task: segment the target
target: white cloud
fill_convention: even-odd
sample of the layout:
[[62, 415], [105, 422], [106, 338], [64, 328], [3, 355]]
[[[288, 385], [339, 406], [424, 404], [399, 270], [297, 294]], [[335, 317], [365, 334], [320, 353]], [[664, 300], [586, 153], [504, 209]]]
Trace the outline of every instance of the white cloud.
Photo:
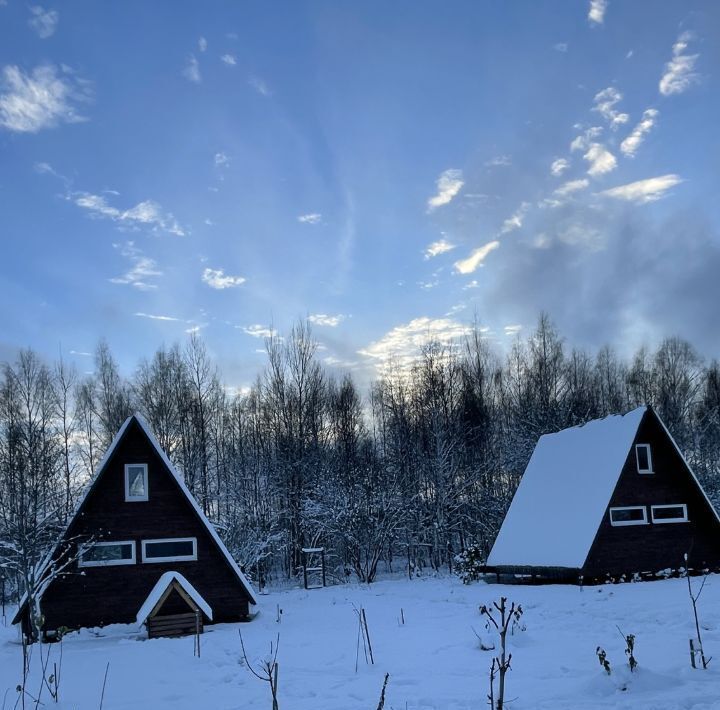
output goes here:
[[217, 290], [221, 290], [229, 288], [237, 287], [246, 282], [246, 277], [226, 275], [223, 269], [217, 269], [205, 268], [202, 274], [202, 281], [212, 288]]
[[0, 127], [16, 132], [24, 132], [35, 133], [43, 129], [53, 127], [61, 123], [75, 123], [88, 120], [77, 112], [74, 103], [89, 101], [88, 83], [75, 78], [71, 71], [64, 67], [59, 71], [54, 65], [40, 65], [28, 75], [15, 65], [4, 66], [0, 80]]
[[113, 244], [114, 248], [119, 251], [121, 255], [131, 261], [132, 267], [122, 276], [109, 279], [112, 283], [125, 285], [129, 285], [141, 291], [157, 290], [157, 284], [150, 283], [151, 280], [162, 275], [162, 271], [159, 270], [155, 261], [144, 255], [135, 245], [133, 241], [129, 241], [122, 244]]
[[513, 324], [504, 326], [504, 332], [506, 336], [510, 336], [518, 334], [522, 329], [522, 325], [518, 324]]
[[564, 53], [568, 52], [568, 44], [566, 43], [558, 43], [554, 45], [554, 49], [559, 52]]
[[665, 71], [659, 82], [659, 90], [662, 95], [667, 96], [682, 93], [694, 83], [698, 81], [698, 75], [693, 71], [699, 54], [691, 55], [685, 53], [689, 42], [694, 36], [689, 32], [683, 32], [673, 46], [673, 57], [665, 66]]
[[200, 52], [205, 52], [207, 49], [208, 45], [207, 41], [205, 37], [201, 36], [198, 41], [198, 48]]
[[146, 200], [127, 210], [121, 210], [109, 204], [104, 196], [84, 192], [73, 194], [72, 199], [76, 205], [89, 211], [91, 216], [110, 219], [118, 223], [123, 227], [136, 228], [142, 225], [148, 226], [153, 232], [164, 232], [178, 236], [184, 236], [185, 232], [171, 213], [164, 213], [160, 205], [152, 200]]
[[652, 178], [646, 179], [609, 189], [599, 193], [600, 195], [641, 204], [652, 202], [660, 199], [665, 196], [666, 192], [683, 181], [677, 174], [668, 174]]
[[507, 167], [513, 164], [510, 157], [506, 155], [500, 155], [492, 158], [484, 163], [485, 167]]
[[[247, 326], [237, 326], [235, 327], [241, 329], [245, 334], [258, 338], [269, 338], [274, 336], [278, 333], [273, 328], [260, 325], [259, 323]], [[264, 352], [263, 350], [258, 352]]]
[[473, 279], [465, 284], [463, 287], [463, 290], [473, 289], [479, 287], [479, 283], [477, 280]]
[[427, 211], [430, 212], [439, 207], [450, 203], [455, 196], [459, 193], [464, 184], [462, 171], [457, 169], [449, 169], [440, 174], [436, 182], [437, 189], [437, 193], [428, 200], [427, 207]]
[[46, 10], [42, 7], [38, 5], [36, 6], [30, 6], [31, 17], [28, 22], [30, 26], [38, 35], [42, 39], [48, 38], [55, 33], [59, 19], [59, 13], [55, 10]]
[[133, 314], [138, 317], [141, 317], [153, 320], [162, 321], [175, 322], [179, 322], [181, 319], [174, 317], [163, 315], [157, 315], [149, 314], [141, 312], [137, 312]]
[[557, 177], [562, 175], [570, 166], [570, 164], [568, 160], [564, 158], [557, 158], [551, 165], [551, 174]]
[[504, 221], [501, 229], [500, 234], [506, 234], [517, 229], [521, 228], [524, 220], [524, 216], [530, 206], [528, 202], [523, 202], [515, 213], [510, 217]]
[[224, 152], [219, 152], [214, 155], [214, 163], [216, 167], [228, 167], [230, 164], [230, 159]]
[[221, 56], [221, 61], [230, 66], [235, 66], [237, 62], [235, 56], [230, 54], [225, 54]]
[[308, 320], [315, 325], [331, 327], [336, 327], [348, 317], [343, 314], [332, 315], [324, 314], [313, 314], [308, 316]]
[[617, 161], [614, 155], [607, 150], [602, 144], [596, 143], [591, 143], [583, 158], [590, 163], [588, 174], [592, 176], [596, 176], [608, 173], [615, 169], [617, 165]]
[[622, 141], [620, 148], [623, 154], [633, 157], [644, 140], [645, 136], [653, 127], [659, 112], [655, 109], [651, 108], [644, 111], [641, 121], [636, 125], [631, 134]]
[[432, 243], [427, 246], [424, 252], [424, 256], [425, 260], [429, 260], [429, 259], [447, 252], [457, 247], [445, 238], [439, 240]]
[[616, 110], [615, 106], [622, 100], [623, 96], [618, 90], [613, 87], [609, 87], [595, 94], [593, 111], [597, 112], [607, 120], [612, 129], [616, 129], [620, 125], [627, 123], [629, 119], [628, 113], [622, 113]]
[[190, 55], [182, 72], [183, 76], [190, 81], [196, 83], [200, 83], [202, 79], [199, 67], [199, 63], [194, 55]]
[[608, 4], [607, 0], [591, 0], [588, 15], [588, 19], [591, 24], [604, 24], [604, 17]]
[[561, 196], [565, 196], [584, 189], [589, 185], [589, 181], [586, 179], [575, 179], [577, 180], [572, 180], [565, 183], [554, 191], [554, 194]]
[[[92, 357], [95, 355], [91, 352], [85, 351], [70, 350], [69, 353], [72, 355], [87, 357]], [[1, 1], [0, 4], [2, 4]]]
[[[570, 151], [586, 150], [592, 141], [596, 138], [603, 132], [603, 128], [599, 126], [593, 126], [588, 128], [581, 134], [574, 138], [570, 145]], [[581, 128], [581, 126], [576, 125], [575, 128]]]
[[322, 219], [322, 215], [319, 213], [311, 213], [307, 214], [297, 216], [297, 219], [300, 223], [309, 224], [316, 224], [320, 223]]
[[490, 242], [475, 250], [465, 259], [455, 262], [454, 266], [457, 272], [463, 274], [473, 273], [476, 269], [482, 266], [485, 259], [491, 252], [500, 246], [500, 242], [496, 240]]
[[247, 82], [260, 94], [265, 97], [270, 97], [272, 93], [266, 82], [260, 78], [256, 76], [251, 76]]
[[421, 348], [430, 341], [437, 341], [449, 344], [462, 338], [472, 331], [470, 327], [450, 318], [441, 318], [419, 317], [404, 325], [396, 326], [378, 340], [358, 352], [362, 355], [371, 359], [380, 365], [395, 362], [402, 366], [409, 366], [419, 357]]

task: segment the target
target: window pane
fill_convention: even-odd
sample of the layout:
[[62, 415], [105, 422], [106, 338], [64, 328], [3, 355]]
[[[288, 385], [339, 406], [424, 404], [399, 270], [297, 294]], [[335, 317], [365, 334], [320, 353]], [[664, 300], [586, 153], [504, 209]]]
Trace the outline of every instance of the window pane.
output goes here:
[[180, 541], [156, 542], [145, 543], [145, 557], [149, 559], [153, 558], [174, 557], [192, 557], [194, 554], [194, 544], [192, 540], [184, 540]]
[[629, 509], [615, 509], [611, 511], [611, 514], [613, 522], [621, 522], [644, 521], [644, 510], [641, 508], [631, 508]]
[[129, 495], [132, 497], [143, 497], [146, 495], [145, 482], [145, 466], [128, 466], [128, 485]]
[[653, 517], [655, 520], [676, 519], [683, 519], [685, 516], [684, 508], [680, 505], [676, 506], [666, 507], [662, 508], [658, 507], [653, 508]]
[[124, 560], [128, 560], [132, 559], [132, 544], [122, 544], [94, 545], [88, 549], [84, 550], [82, 554], [82, 560], [85, 562], [98, 562]]
[[649, 450], [647, 446], [643, 445], [638, 445], [637, 450], [638, 470], [649, 470], [650, 467], [649, 462]]

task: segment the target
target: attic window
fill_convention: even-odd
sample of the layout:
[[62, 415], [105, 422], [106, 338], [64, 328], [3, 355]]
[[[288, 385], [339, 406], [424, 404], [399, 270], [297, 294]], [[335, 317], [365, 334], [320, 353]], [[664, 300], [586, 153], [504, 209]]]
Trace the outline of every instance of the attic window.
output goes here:
[[154, 563], [174, 561], [197, 561], [197, 542], [196, 538], [173, 538], [170, 539], [142, 540], [142, 561], [145, 563]]
[[651, 517], [653, 523], [679, 523], [688, 522], [687, 505], [683, 504], [673, 504], [671, 505], [655, 505], [651, 506]]
[[654, 473], [652, 467], [652, 458], [649, 444], [637, 444], [635, 448], [636, 453], [637, 469], [638, 473], [643, 474], [650, 474]]
[[142, 501], [148, 501], [148, 469], [147, 464], [127, 464], [125, 467], [125, 500], [129, 502]]
[[133, 541], [123, 541], [119, 542], [98, 542], [80, 546], [78, 562], [79, 567], [110, 566], [135, 564], [136, 560], [135, 551], [135, 545]]
[[645, 506], [631, 506], [629, 507], [620, 507], [610, 508], [609, 512], [611, 526], [617, 526], [644, 525], [648, 523], [647, 516], [647, 510]]

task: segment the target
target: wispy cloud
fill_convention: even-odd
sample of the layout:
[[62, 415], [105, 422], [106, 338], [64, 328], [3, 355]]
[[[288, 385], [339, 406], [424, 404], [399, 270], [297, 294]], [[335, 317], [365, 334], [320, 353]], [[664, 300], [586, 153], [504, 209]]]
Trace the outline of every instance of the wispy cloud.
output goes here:
[[551, 174], [556, 177], [560, 176], [571, 166], [568, 160], [564, 158], [558, 158], [552, 162], [551, 167]]
[[618, 90], [613, 87], [609, 87], [595, 94], [592, 111], [597, 112], [607, 120], [613, 130], [617, 129], [621, 125], [627, 123], [629, 119], [629, 114], [617, 111], [615, 106], [622, 100], [623, 96]]
[[174, 317], [163, 315], [157, 315], [149, 314], [142, 312], [135, 312], [134, 316], [145, 318], [158, 321], [178, 322], [182, 320], [181, 319]]
[[454, 263], [454, 267], [457, 272], [463, 274], [468, 274], [472, 273], [478, 268], [482, 266], [485, 259], [489, 254], [500, 246], [500, 242], [496, 240], [484, 245], [473, 251], [466, 259], [460, 260]]
[[163, 274], [159, 269], [155, 261], [143, 254], [133, 241], [129, 241], [121, 244], [116, 243], [112, 245], [120, 254], [131, 262], [132, 266], [126, 273], [119, 277], [109, 279], [112, 283], [125, 285], [129, 285], [139, 290], [144, 291], [154, 290], [158, 288], [157, 284], [150, 282]]
[[223, 152], [217, 152], [214, 156], [214, 165], [217, 167], [229, 167], [231, 161], [229, 157]]
[[253, 88], [260, 94], [265, 97], [269, 97], [273, 94], [266, 82], [262, 79], [256, 76], [251, 76], [248, 80], [248, 82], [252, 88]]
[[659, 82], [659, 90], [662, 95], [667, 96], [682, 93], [698, 80], [698, 76], [694, 71], [695, 65], [699, 55], [686, 54], [688, 44], [693, 38], [692, 33], [686, 31], [682, 33], [673, 47], [673, 57], [665, 66], [665, 71]]
[[588, 187], [589, 183], [588, 179], [577, 179], [566, 182], [555, 190], [553, 194], [563, 197], [584, 189]]
[[433, 242], [427, 246], [424, 252], [424, 258], [427, 260], [452, 250], [456, 248], [456, 245], [451, 243], [447, 239], [443, 238], [434, 242]]
[[257, 324], [246, 326], [236, 326], [236, 328], [241, 329], [246, 334], [258, 338], [269, 338], [275, 336], [278, 332], [273, 328]]
[[406, 324], [393, 328], [378, 340], [358, 351], [360, 355], [370, 358], [379, 365], [383, 365], [393, 362], [401, 366], [409, 366], [419, 357], [421, 348], [430, 341], [437, 341], [447, 344], [462, 338], [471, 331], [471, 327], [449, 318], [441, 318], [419, 317]]
[[221, 56], [221, 61], [225, 63], [226, 65], [231, 66], [235, 66], [237, 62], [235, 56], [230, 54], [225, 54]]
[[436, 182], [437, 193], [428, 199], [427, 206], [427, 211], [431, 212], [437, 208], [451, 202], [460, 191], [464, 184], [462, 171], [458, 169], [449, 169], [440, 174]]
[[324, 314], [312, 314], [308, 316], [308, 320], [315, 325], [331, 327], [336, 327], [346, 320], [347, 316], [343, 314], [332, 315]]
[[665, 196], [668, 190], [684, 181], [677, 174], [668, 174], [662, 176], [646, 179], [623, 185], [600, 192], [600, 195], [616, 199], [642, 204], [653, 202], [660, 199]]
[[588, 19], [591, 24], [603, 24], [605, 14], [608, 4], [607, 0], [591, 0], [588, 13]]
[[36, 6], [30, 6], [31, 17], [28, 22], [30, 26], [38, 35], [42, 39], [48, 38], [55, 33], [59, 20], [59, 13], [55, 10], [46, 10], [37, 4]]
[[198, 48], [200, 52], [204, 52], [207, 50], [208, 44], [207, 40], [205, 37], [201, 36], [198, 40]]
[[163, 232], [179, 236], [184, 236], [185, 232], [171, 213], [164, 212], [159, 204], [152, 200], [146, 200], [139, 203], [130, 209], [122, 210], [109, 204], [107, 199], [103, 196], [85, 192], [78, 192], [69, 197], [78, 206], [86, 210], [93, 217], [110, 219], [125, 228], [137, 228], [144, 226], [155, 232]]
[[504, 332], [506, 336], [510, 336], [517, 335], [522, 329], [522, 325], [518, 324], [512, 324], [504, 326]]
[[643, 142], [646, 134], [654, 127], [659, 111], [653, 108], [644, 111], [642, 118], [632, 131], [632, 133], [623, 140], [620, 146], [622, 153], [628, 156], [633, 157]]
[[[601, 135], [604, 129], [600, 126], [592, 126], [582, 131], [584, 132], [574, 138], [570, 145], [570, 151], [586, 150], [594, 139]], [[582, 127], [576, 124], [575, 128], [581, 129]]]
[[319, 213], [310, 213], [308, 214], [300, 215], [296, 218], [300, 223], [309, 224], [319, 224], [322, 220], [322, 215]]
[[617, 165], [617, 160], [612, 153], [600, 143], [591, 143], [583, 158], [590, 163], [588, 174], [592, 176], [596, 176], [605, 174], [615, 169]]
[[14, 64], [3, 67], [0, 79], [0, 127], [15, 132], [35, 133], [43, 129], [50, 128], [62, 123], [78, 123], [88, 119], [77, 111], [76, 104], [90, 101], [89, 83], [79, 79], [66, 67], [59, 69], [52, 65], [40, 65], [28, 74]]
[[196, 83], [200, 83], [202, 79], [198, 61], [194, 55], [190, 55], [182, 72], [183, 76], [190, 81]]
[[202, 274], [202, 281], [212, 288], [218, 290], [237, 287], [246, 282], [246, 278], [241, 276], [233, 276], [225, 274], [224, 269], [217, 269], [205, 268]]
[[512, 161], [510, 157], [506, 155], [500, 155], [492, 158], [484, 163], [485, 167], [508, 167], [512, 165]]
[[553, 48], [557, 51], [562, 53], [566, 53], [568, 50], [568, 44], [563, 42], [561, 43], [556, 43]]
[[530, 206], [528, 202], [523, 202], [513, 215], [512, 215], [504, 221], [501, 229], [500, 234], [503, 235], [511, 232], [522, 227], [525, 215]]

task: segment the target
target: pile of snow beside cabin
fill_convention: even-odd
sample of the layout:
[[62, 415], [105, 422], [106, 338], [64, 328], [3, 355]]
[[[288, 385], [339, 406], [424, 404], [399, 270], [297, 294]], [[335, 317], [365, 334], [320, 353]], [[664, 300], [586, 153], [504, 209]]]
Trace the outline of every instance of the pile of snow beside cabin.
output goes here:
[[[477, 607], [505, 595], [523, 605], [525, 630], [511, 636], [512, 663], [507, 692], [513, 710], [548, 708], [710, 709], [720, 707], [720, 576], [710, 576], [699, 602], [706, 653], [715, 657], [707, 671], [690, 669], [688, 639], [695, 634], [685, 579], [581, 588], [568, 586], [508, 586], [480, 583], [464, 586], [453, 577], [382, 581], [369, 586], [348, 585], [309, 591], [295, 590], [261, 596], [262, 611], [251, 623], [210, 626], [202, 637], [201, 658], [193, 658], [193, 638], [145, 640], [133, 627], [120, 626], [71, 634], [64, 639], [59, 704], [54, 704], [45, 690], [43, 707], [98, 709], [104, 675], [109, 662], [103, 709], [170, 708], [174, 710], [271, 708], [269, 685], [254, 678], [242, 664], [238, 631], [242, 632], [248, 654], [254, 659], [265, 657], [279, 632], [279, 703], [281, 710], [375, 710], [385, 672], [390, 674], [385, 710], [467, 710], [487, 707], [488, 673], [493, 651], [482, 651], [473, 629], [484, 637], [486, 632]], [[0, 697], [6, 696], [0, 707], [14, 708], [21, 669], [21, 653], [16, 630], [0, 625]], [[376, 665], [366, 664], [361, 644], [358, 669], [355, 673], [358, 626], [355, 608], [365, 608]], [[637, 671], [630, 676], [618, 627], [636, 636]], [[38, 646], [34, 648], [28, 690], [35, 697], [40, 686]], [[613, 671], [609, 677], [601, 668], [595, 653], [598, 645], [606, 649]], [[51, 664], [59, 659], [59, 645], [51, 647]], [[280, 624], [276, 620], [278, 604], [282, 611]], [[406, 624], [399, 623], [402, 608]]]

